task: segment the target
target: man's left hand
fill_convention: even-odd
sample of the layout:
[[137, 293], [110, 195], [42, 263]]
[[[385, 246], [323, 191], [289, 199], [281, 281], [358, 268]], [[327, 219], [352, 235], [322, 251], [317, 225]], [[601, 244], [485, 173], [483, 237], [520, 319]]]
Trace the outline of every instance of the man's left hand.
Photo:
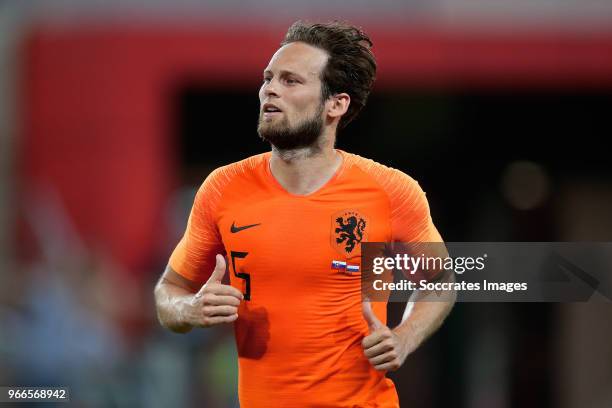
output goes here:
[[370, 334], [362, 339], [362, 344], [365, 355], [375, 369], [380, 371], [391, 370], [397, 370], [403, 363], [411, 350], [406, 341], [402, 336], [382, 323], [376, 316], [373, 311], [369, 301], [362, 301], [362, 308], [363, 315], [369, 327]]

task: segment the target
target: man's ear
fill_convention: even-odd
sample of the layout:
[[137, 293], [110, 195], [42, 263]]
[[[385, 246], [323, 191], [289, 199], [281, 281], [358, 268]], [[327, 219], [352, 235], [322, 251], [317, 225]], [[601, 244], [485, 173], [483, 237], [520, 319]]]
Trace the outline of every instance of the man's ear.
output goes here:
[[328, 101], [329, 107], [328, 112], [328, 116], [332, 118], [340, 117], [346, 113], [350, 104], [350, 96], [346, 93], [340, 93], [334, 95], [330, 97]]

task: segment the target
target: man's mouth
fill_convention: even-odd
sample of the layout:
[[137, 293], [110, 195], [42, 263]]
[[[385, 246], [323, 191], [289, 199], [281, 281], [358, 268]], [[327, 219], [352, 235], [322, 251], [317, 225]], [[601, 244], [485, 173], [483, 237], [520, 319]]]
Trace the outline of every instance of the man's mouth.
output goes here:
[[263, 115], [264, 119], [272, 119], [272, 118], [280, 116], [282, 113], [281, 111], [264, 111]]
[[283, 112], [276, 105], [269, 103], [267, 103], [262, 106], [263, 116], [265, 119], [276, 117], [274, 116], [278, 116]]

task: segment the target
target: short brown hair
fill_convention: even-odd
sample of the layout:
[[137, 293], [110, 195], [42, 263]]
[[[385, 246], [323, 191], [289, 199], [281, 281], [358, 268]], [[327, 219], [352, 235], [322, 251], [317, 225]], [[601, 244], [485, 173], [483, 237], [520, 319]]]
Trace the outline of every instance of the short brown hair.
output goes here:
[[297, 21], [290, 26], [280, 46], [295, 42], [302, 42], [326, 51], [328, 55], [328, 60], [321, 74], [323, 101], [331, 96], [343, 92], [348, 94], [351, 100], [347, 111], [342, 117], [339, 124], [339, 128], [343, 128], [354, 119], [365, 105], [375, 79], [377, 66], [376, 61], [370, 49], [373, 44], [369, 37], [360, 29], [347, 23], [336, 21], [328, 23], [312, 23], [301, 21]]

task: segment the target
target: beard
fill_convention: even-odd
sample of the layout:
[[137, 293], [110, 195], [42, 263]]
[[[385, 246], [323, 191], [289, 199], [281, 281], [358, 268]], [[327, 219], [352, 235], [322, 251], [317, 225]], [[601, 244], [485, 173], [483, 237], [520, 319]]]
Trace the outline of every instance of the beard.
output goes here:
[[263, 140], [267, 141], [278, 150], [292, 150], [310, 147], [316, 144], [323, 130], [324, 122], [322, 114], [325, 105], [321, 104], [319, 108], [313, 116], [304, 119], [294, 126], [290, 126], [289, 122], [286, 116], [281, 119], [276, 121], [279, 123], [270, 122], [268, 123], [263, 120], [263, 111], [260, 115], [257, 131], [259, 135]]

